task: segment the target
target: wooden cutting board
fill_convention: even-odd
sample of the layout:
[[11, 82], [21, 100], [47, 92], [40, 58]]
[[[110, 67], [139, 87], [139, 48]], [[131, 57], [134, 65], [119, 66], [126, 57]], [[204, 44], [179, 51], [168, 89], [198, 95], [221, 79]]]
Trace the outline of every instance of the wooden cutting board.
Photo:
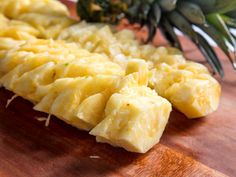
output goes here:
[[[39, 122], [35, 117], [41, 117], [46, 115], [32, 110], [32, 104], [20, 98], [15, 99], [6, 110], [5, 106], [7, 101], [14, 94], [1, 88], [0, 91], [0, 176], [7, 177], [76, 177], [113, 176], [155, 176], [168, 177], [173, 176], [177, 177], [228, 176], [236, 176], [236, 74], [223, 54], [217, 50], [223, 60], [224, 67], [226, 71], [226, 76], [223, 81], [220, 80], [222, 87], [222, 96], [219, 110], [203, 119], [191, 120], [186, 119], [184, 115], [176, 111], [171, 112], [170, 119], [160, 143], [157, 145], [146, 154], [138, 154], [127, 152], [120, 148], [115, 148], [106, 144], [95, 143], [95, 138], [87, 133], [76, 129], [55, 118], [51, 119], [49, 127], [45, 127], [43, 122]], [[183, 38], [183, 44], [189, 47], [185, 48], [187, 57], [204, 61], [198, 51]]]

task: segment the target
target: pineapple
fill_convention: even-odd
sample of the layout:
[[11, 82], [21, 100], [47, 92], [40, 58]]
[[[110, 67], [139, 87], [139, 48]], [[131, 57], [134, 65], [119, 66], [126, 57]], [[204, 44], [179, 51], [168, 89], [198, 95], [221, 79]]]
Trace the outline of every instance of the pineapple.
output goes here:
[[[121, 105], [130, 100], [131, 108], [127, 108], [133, 113], [131, 119], [134, 119], [134, 124], [129, 126], [135, 130], [130, 130], [128, 134], [121, 137], [116, 129], [113, 130], [113, 135], [117, 134], [124, 143], [117, 143], [116, 145], [131, 151], [143, 153], [150, 149], [152, 146], [158, 142], [167, 122], [171, 108], [170, 103], [166, 100], [158, 96], [154, 91], [147, 87], [150, 73], [147, 64], [144, 60], [134, 59], [127, 60], [123, 68], [99, 54], [94, 54], [84, 50], [78, 49], [76, 45], [60, 41], [42, 40], [35, 40], [27, 41], [23, 44], [7, 51], [4, 58], [0, 60], [0, 70], [3, 74], [0, 80], [0, 83], [6, 88], [13, 91], [14, 93], [27, 99], [35, 104], [34, 109], [40, 111], [56, 116], [67, 123], [80, 129], [98, 133], [95, 135], [100, 137], [99, 131], [95, 131], [101, 126], [100, 121], [103, 126], [106, 124], [107, 116], [111, 116], [113, 111], [119, 110]], [[142, 137], [139, 143], [136, 142], [138, 134], [141, 134], [140, 129], [134, 129], [144, 122], [148, 122], [144, 128], [146, 133]], [[115, 141], [114, 137], [105, 137], [109, 143], [114, 145]], [[152, 113], [147, 118], [146, 112]], [[128, 120], [123, 120], [125, 125]], [[121, 102], [116, 100], [121, 98]], [[100, 131], [105, 131], [101, 127]], [[142, 102], [146, 105], [140, 104]]]
[[[26, 42], [22, 40], [15, 40], [11, 38], [5, 37], [0, 37], [0, 52], [3, 51], [7, 51], [15, 47], [17, 47], [24, 44]], [[4, 56], [0, 56], [0, 61], [3, 57]]]
[[141, 27], [145, 26], [148, 30], [148, 35], [146, 41], [147, 42], [151, 41], [156, 34], [157, 26], [161, 30], [163, 34], [170, 43], [181, 49], [181, 45], [174, 29], [177, 28], [189, 37], [198, 47], [215, 72], [219, 74], [222, 78], [224, 76], [224, 72], [220, 62], [215, 52], [203, 35], [196, 30], [193, 26], [197, 26], [209, 35], [229, 58], [235, 70], [236, 68], [236, 55], [231, 55], [227, 43], [230, 43], [235, 48], [236, 44], [235, 39], [235, 35], [230, 32], [230, 28], [235, 28], [236, 24], [234, 15], [236, 10], [236, 1], [228, 0], [223, 1], [219, 0], [187, 0], [183, 1], [179, 0], [134, 0], [124, 1], [120, 0], [112, 1], [91, 0], [91, 1], [82, 0], [77, 1], [77, 12], [81, 19], [90, 22], [95, 22], [118, 23], [121, 18], [124, 18], [128, 19], [130, 23], [138, 23]]
[[39, 36], [39, 31], [26, 23], [22, 22], [23, 21], [14, 20], [10, 20], [5, 17], [4, 16], [0, 14], [0, 29], [1, 27], [0, 33], [0, 37], [4, 37], [11, 38], [17, 40], [26, 40], [33, 39], [38, 36]]
[[110, 27], [106, 25], [107, 26], [104, 26], [100, 24], [96, 26], [97, 25], [88, 24], [84, 22], [80, 22], [82, 23], [77, 24], [65, 29], [66, 30], [62, 31], [58, 37], [59, 40], [64, 40], [68, 41], [75, 42], [81, 47], [86, 49], [90, 51], [90, 52], [101, 53], [108, 57], [110, 59], [114, 61], [115, 56], [122, 54], [121, 50], [120, 49], [121, 47], [114, 36]]
[[99, 142], [103, 142], [108, 143], [114, 146], [122, 147], [129, 151], [133, 152], [144, 153], [148, 151], [151, 147], [158, 143], [166, 125], [168, 121], [169, 116], [171, 109], [171, 104], [167, 100], [159, 96], [155, 93], [156, 92], [145, 86], [141, 86], [136, 84], [129, 84], [133, 81], [128, 81], [129, 85], [124, 86], [118, 93], [114, 93], [110, 98], [107, 104], [105, 111], [105, 118], [94, 128], [90, 132], [90, 134], [96, 136], [96, 140]]
[[109, 61], [102, 56], [97, 54], [93, 54], [81, 49], [80, 51], [77, 47], [71, 44], [66, 44], [59, 41], [54, 41], [38, 40], [36, 41], [29, 41], [25, 44], [9, 51], [6, 55], [0, 62], [0, 72], [4, 74], [0, 79], [0, 83], [6, 88], [13, 91], [17, 94], [31, 100], [35, 101], [39, 101], [43, 95], [34, 94], [38, 87], [43, 85], [47, 85], [55, 81], [56, 79], [69, 77], [73, 78], [77, 77], [90, 76], [95, 76], [99, 74], [111, 76], [123, 76], [125, 73], [124, 69], [123, 69], [118, 65]]
[[63, 29], [64, 29], [70, 26], [75, 23], [75, 20], [72, 19], [66, 16], [59, 16], [47, 14], [35, 13], [36, 12], [32, 13], [25, 13], [17, 17], [17, 20], [20, 20], [29, 24], [36, 28], [40, 33], [39, 37], [41, 38], [48, 39], [52, 38], [53, 39], [57, 38], [57, 37]]
[[[25, 42], [26, 41], [19, 40], [15, 40], [11, 38], [0, 37], [0, 60], [2, 60], [5, 56], [8, 50], [13, 49], [11, 48], [17, 47], [24, 44]], [[2, 75], [2, 74], [0, 71], [0, 79]]]
[[[171, 48], [160, 47], [156, 48], [150, 45], [142, 45], [136, 40], [135, 40], [133, 32], [127, 30], [123, 30], [119, 32], [113, 33], [111, 29], [107, 26], [96, 26], [82, 22], [77, 25], [75, 25], [63, 31], [59, 37], [61, 39], [77, 42], [82, 47], [94, 52], [105, 54], [108, 58], [122, 66], [123, 65], [134, 58], [141, 58], [145, 60], [150, 70], [152, 70], [152, 74], [142, 75], [148, 77], [149, 81], [149, 86], [157, 91], [157, 93], [170, 101], [173, 105], [176, 108], [189, 118], [194, 118], [203, 117], [216, 110], [219, 104], [220, 92], [220, 87], [216, 80], [210, 76], [209, 71], [203, 65], [193, 62], [186, 61], [186, 60], [180, 52]], [[170, 85], [181, 81], [181, 86], [188, 85], [192, 88], [185, 87], [181, 87], [182, 95], [189, 93], [186, 99], [178, 99], [178, 104], [174, 98], [178, 96], [179, 92], [172, 91], [168, 95], [163, 93]], [[195, 89], [195, 85], [189, 85], [190, 80], [194, 80], [196, 87], [203, 89]], [[89, 42], [97, 47], [87, 48]], [[136, 66], [130, 62], [129, 68], [135, 68]], [[103, 33], [110, 37], [109, 38], [101, 37]], [[191, 105], [191, 108], [184, 107], [185, 104]], [[163, 68], [169, 71], [163, 73]], [[115, 50], [113, 50], [112, 46], [116, 46]], [[181, 79], [182, 75], [184, 75], [184, 79]], [[203, 85], [202, 82], [208, 82]], [[174, 81], [172, 78], [178, 79]], [[191, 89], [191, 91], [187, 91], [187, 89]], [[103, 45], [103, 43], [107, 44], [109, 45]], [[201, 98], [201, 101], [198, 99]]]
[[[143, 70], [149, 74], [141, 74], [141, 76], [147, 77], [142, 79], [146, 83], [149, 78], [149, 86], [157, 91], [157, 93], [170, 100], [175, 107], [190, 118], [204, 116], [213, 111], [217, 108], [219, 101], [220, 89], [210, 76], [205, 77], [205, 80], [209, 80], [209, 84], [203, 84], [202, 87], [206, 88], [201, 90], [206, 90], [211, 84], [212, 92], [212, 97], [216, 96], [217, 98], [210, 101], [205, 101], [205, 104], [200, 104], [197, 112], [195, 108], [191, 109], [180, 109], [179, 105], [184, 105], [186, 101], [180, 99], [178, 105], [171, 98], [175, 97], [176, 92], [171, 92], [172, 94], [167, 95], [162, 93], [162, 88], [158, 80], [161, 74], [158, 75], [159, 69], [162, 64], [168, 64], [172, 69], [174, 65], [184, 68], [182, 70], [186, 70], [188, 64], [188, 67], [192, 68], [194, 76], [189, 71], [189, 77], [193, 78], [198, 76], [199, 73], [209, 75], [209, 72], [205, 69], [200, 69], [197, 73], [194, 71], [205, 67], [192, 63], [190, 66], [183, 57], [182, 54], [175, 50], [163, 47], [156, 48], [150, 45], [140, 45], [138, 41], [135, 38], [133, 32], [126, 30], [116, 32], [107, 25], [100, 24], [94, 25], [83, 22], [65, 29], [60, 34], [58, 38], [70, 42], [76, 42], [78, 46], [86, 49], [90, 51], [102, 54], [102, 60], [111, 60], [116, 63], [118, 63], [124, 70], [127, 66], [127, 74], [129, 74], [128, 70], [132, 70], [136, 67], [141, 66], [141, 63], [137, 66], [133, 63], [127, 64], [130, 60], [134, 61], [134, 58], [140, 58], [145, 59], [149, 69], [153, 70], [153, 74], [150, 78], [150, 73], [147, 68]], [[87, 57], [86, 62], [78, 62], [72, 59], [68, 62], [61, 62], [54, 66], [55, 73], [55, 78], [68, 77], [73, 77], [86, 75], [109, 74], [119, 73], [120, 69], [116, 65], [112, 65], [107, 62], [107, 64], [94, 61], [94, 54], [91, 58]], [[192, 89], [192, 92], [188, 92], [191, 96], [192, 102], [195, 102], [195, 99], [199, 97], [200, 93], [199, 91]], [[11, 83], [11, 79], [9, 79], [10, 72], [4, 79], [10, 80], [4, 86], [10, 89], [11, 88], [6, 85]], [[166, 72], [164, 77], [173, 77], [173, 72]], [[49, 36], [43, 36], [47, 38], [53, 38], [56, 30], [53, 30], [52, 36], [48, 32]], [[22, 16], [31, 16], [33, 12], [22, 14]], [[45, 17], [52, 16], [58, 18], [55, 15], [46, 13]], [[6, 59], [1, 62], [3, 62], [2, 67], [7, 68], [4, 63]], [[182, 80], [183, 84], [189, 82], [186, 80]], [[196, 82], [200, 82], [201, 80], [197, 78]], [[35, 14], [36, 16], [31, 18], [34, 19], [39, 15]], [[119, 75], [123, 75], [121, 71]], [[45, 52], [48, 50], [46, 47]], [[188, 113], [192, 111], [192, 114]], [[77, 47], [73, 47], [73, 49]]]
[[14, 19], [18, 17], [20, 15], [25, 13], [29, 13], [31, 12], [45, 14], [51, 15], [51, 14], [59, 16], [69, 16], [69, 12], [67, 8], [63, 4], [56, 0], [0, 0], [0, 12], [9, 18], [13, 18]]
[[[39, 34], [38, 37], [43, 38], [56, 38], [59, 33], [65, 28], [75, 23], [75, 21], [70, 18], [68, 9], [61, 3], [55, 0], [19, 0], [21, 1], [10, 0], [4, 1], [6, 0], [0, 0], [0, 13], [1, 13], [7, 17], [10, 18], [17, 20], [24, 21], [28, 26], [31, 25], [37, 29]], [[13, 32], [8, 32], [11, 33]]]
[[174, 66], [167, 65], [166, 63], [157, 66], [157, 68], [152, 71], [153, 75], [153, 79], [150, 79], [151, 83], [150, 83], [155, 89], [159, 95], [167, 99], [172, 103], [174, 107], [184, 114], [189, 118], [196, 118], [205, 116], [213, 112], [218, 108], [221, 90], [219, 83], [212, 77], [208, 73], [207, 69], [202, 66], [202, 65], [191, 62], [188, 62], [184, 64], [178, 64]]
[[[65, 78], [56, 80], [52, 85], [45, 96], [35, 107], [35, 109], [44, 112], [55, 115], [59, 118], [76, 127], [83, 130], [89, 130], [99, 123], [103, 118], [103, 112], [108, 98], [115, 90], [116, 83], [120, 77], [100, 75], [92, 77], [91, 76], [87, 77]], [[66, 102], [62, 100], [67, 100]]]
[[[204, 116], [216, 110], [218, 106], [220, 94], [220, 86], [203, 65], [187, 61], [176, 48], [156, 47], [149, 45], [141, 45], [135, 38], [134, 33], [128, 30], [116, 32], [112, 25], [98, 24], [90, 24], [83, 22], [76, 24], [74, 20], [69, 18], [67, 9], [57, 1], [51, 0], [36, 0], [4, 1], [0, 0], [0, 27], [0, 84], [17, 95], [25, 98], [35, 104], [34, 109], [56, 116], [67, 123], [82, 130], [86, 130], [96, 137], [97, 142], [105, 142], [115, 146], [122, 147], [129, 151], [143, 153], [147, 152], [151, 147], [158, 143], [167, 123], [171, 109], [171, 104], [189, 118], [195, 118]], [[158, 21], [157, 16], [159, 6], [169, 12], [163, 23], [170, 33], [172, 27], [185, 22], [181, 21], [181, 16], [177, 13], [177, 23], [172, 22], [176, 1], [170, 6], [169, 1], [150, 1], [148, 5], [154, 5], [148, 13], [152, 15], [149, 19], [154, 20], [151, 25], [140, 16], [144, 24], [148, 24], [149, 30], [149, 39], [153, 37]], [[205, 51], [205, 56], [216, 71], [223, 75], [220, 63], [216, 60], [212, 60], [214, 53], [200, 35], [196, 34], [194, 40], [198, 39], [201, 49]], [[107, 14], [98, 12], [95, 17], [89, 10], [89, 20], [103, 21]], [[115, 2], [119, 13], [120, 7], [126, 16], [128, 2], [122, 2], [124, 6], [120, 6], [120, 1]], [[177, 8], [181, 9], [184, 4], [178, 2]], [[94, 1], [86, 4], [85, 9], [89, 7]], [[143, 8], [144, 2], [137, 5]], [[214, 17], [206, 18], [210, 21]], [[108, 18], [111, 22], [115, 18]], [[80, 0], [78, 4], [85, 2]], [[80, 5], [77, 10], [81, 10]], [[153, 11], [154, 6], [157, 11]], [[114, 5], [112, 0], [111, 5]]]

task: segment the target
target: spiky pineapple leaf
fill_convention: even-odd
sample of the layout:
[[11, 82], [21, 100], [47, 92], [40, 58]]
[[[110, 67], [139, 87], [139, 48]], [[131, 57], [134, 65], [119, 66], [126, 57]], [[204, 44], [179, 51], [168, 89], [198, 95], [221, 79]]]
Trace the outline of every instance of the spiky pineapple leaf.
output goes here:
[[168, 19], [164, 17], [162, 20], [161, 29], [162, 32], [168, 41], [175, 47], [180, 48], [178, 49], [182, 50], [182, 47], [178, 38], [174, 30], [174, 28], [168, 20]]
[[221, 32], [224, 37], [234, 46], [234, 49], [236, 49], [235, 45], [236, 47], [235, 41], [228, 28], [221, 16], [218, 14], [211, 14], [206, 17], [208, 22], [213, 26], [220, 32]]
[[234, 19], [229, 17], [225, 15], [221, 15], [221, 17], [224, 21], [227, 26], [234, 28], [236, 28], [236, 18]]
[[231, 52], [228, 47], [226, 43], [226, 40], [225, 39], [220, 32], [216, 30], [213, 26], [208, 26], [210, 25], [206, 26], [198, 26], [211, 37], [221, 49], [228, 57], [230, 60], [235, 70], [236, 68], [236, 59], [235, 55], [231, 56], [233, 55], [229, 52]]
[[168, 14], [168, 18], [173, 25], [181, 31], [186, 34], [192, 39], [194, 39], [194, 41], [198, 41], [197, 35], [196, 34], [192, 27], [192, 25], [187, 21], [185, 17], [184, 17], [179, 13], [175, 11], [172, 12]]
[[159, 3], [161, 7], [164, 11], [171, 11], [175, 9], [176, 8], [177, 0], [159, 0]]
[[188, 1], [199, 5], [205, 14], [218, 13], [224, 13], [229, 12], [236, 9], [236, 0], [188, 0]]
[[199, 43], [197, 45], [199, 49], [200, 49], [202, 53], [205, 57], [209, 64], [217, 74], [218, 72], [220, 76], [223, 77], [224, 77], [224, 73], [221, 62], [219, 61], [217, 56], [215, 52], [209, 44], [207, 40], [198, 33], [197, 34]]
[[151, 24], [157, 28], [159, 24], [161, 17], [161, 12], [162, 14], [161, 9], [162, 8], [160, 8], [158, 3], [154, 3], [149, 12], [148, 16], [148, 20]]
[[198, 5], [190, 2], [184, 1], [180, 1], [177, 6], [177, 8], [181, 14], [185, 16], [185, 18], [186, 18], [191, 22], [195, 24], [200, 24], [202, 25], [206, 23], [206, 22], [204, 14], [201, 9]]
[[161, 10], [158, 4], [156, 2], [151, 8], [148, 15], [148, 28], [149, 32], [147, 42], [151, 41], [154, 37], [156, 33], [157, 28], [159, 24], [161, 17]]

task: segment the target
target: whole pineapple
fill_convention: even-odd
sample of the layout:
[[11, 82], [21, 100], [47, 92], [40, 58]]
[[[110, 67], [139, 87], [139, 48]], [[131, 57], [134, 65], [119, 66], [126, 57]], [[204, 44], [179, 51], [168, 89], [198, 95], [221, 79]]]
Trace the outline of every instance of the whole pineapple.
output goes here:
[[117, 23], [120, 19], [125, 17], [132, 23], [138, 23], [142, 26], [146, 26], [149, 31], [147, 42], [153, 39], [156, 33], [157, 26], [159, 27], [164, 35], [170, 42], [174, 46], [181, 49], [181, 45], [174, 29], [177, 28], [188, 36], [199, 48], [212, 68], [223, 77], [224, 73], [222, 66], [218, 58], [213, 49], [202, 35], [202, 34], [195, 30], [193, 26], [197, 26], [211, 37], [218, 45], [228, 57], [233, 65], [234, 69], [236, 69], [236, 63], [235, 54], [230, 53], [227, 43], [229, 43], [235, 48], [236, 44], [235, 37], [230, 30], [231, 27], [236, 27], [236, 23], [234, 19], [236, 8], [236, 0], [178, 0], [103, 0], [79, 0], [77, 4], [77, 11], [79, 16], [89, 22], [100, 22]]

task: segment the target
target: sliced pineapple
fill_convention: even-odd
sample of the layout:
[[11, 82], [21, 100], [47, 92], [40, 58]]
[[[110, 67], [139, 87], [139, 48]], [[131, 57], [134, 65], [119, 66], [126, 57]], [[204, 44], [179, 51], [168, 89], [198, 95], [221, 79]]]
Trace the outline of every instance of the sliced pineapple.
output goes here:
[[[15, 40], [11, 38], [0, 37], [0, 61], [4, 58], [6, 57], [7, 52], [13, 48], [18, 47], [21, 45], [22, 45], [26, 42], [22, 40]], [[1, 78], [3, 74], [0, 70], [0, 78]]]
[[65, 40], [69, 42], [76, 42], [79, 46], [84, 48], [90, 51], [91, 52], [95, 50], [101, 40], [100, 38], [96, 33], [98, 29], [97, 26], [93, 25], [89, 25], [85, 22], [81, 22], [79, 23], [71, 26], [62, 31], [58, 37], [59, 40]]
[[111, 60], [113, 60], [116, 55], [122, 54], [121, 49], [120, 51], [121, 46], [120, 45], [117, 41], [112, 32], [112, 30], [109, 26], [100, 24], [96, 25], [87, 24], [86, 22], [80, 22], [80, 23], [65, 29], [59, 36], [58, 39], [76, 42], [80, 46], [90, 51], [91, 52], [101, 53], [105, 55]]
[[1, 28], [0, 32], [0, 36], [1, 38], [4, 37], [11, 38], [17, 40], [26, 40], [33, 39], [38, 36], [39, 36], [39, 32], [38, 30], [34, 28], [30, 25], [24, 22], [17, 20], [10, 20], [5, 17], [1, 14], [0, 15], [0, 28]]
[[94, 56], [84, 57], [80, 59], [66, 62], [64, 63], [62, 63], [56, 66], [56, 78], [61, 77], [74, 77], [90, 75], [94, 75], [94, 76], [98, 74], [111, 75], [119, 75], [121, 76], [125, 74], [124, 70], [118, 65], [109, 61], [101, 61], [97, 60], [100, 56], [95, 54]]
[[[8, 87], [9, 91], [11, 89], [12, 90], [18, 95], [23, 97], [33, 102], [35, 102], [41, 100], [42, 96], [43, 95], [39, 95], [35, 94], [36, 90], [39, 86], [41, 87], [46, 86], [54, 82], [55, 78], [55, 65], [53, 62], [49, 62], [38, 67], [37, 68], [25, 73], [16, 79], [16, 78], [13, 79], [11, 85], [10, 89], [9, 86]], [[7, 87], [6, 84], [5, 87]]]
[[[188, 62], [178, 50], [171, 48], [159, 47], [157, 48], [151, 45], [140, 45], [138, 41], [136, 40], [133, 32], [129, 30], [123, 30], [115, 33], [107, 26], [96, 26], [84, 22], [67, 29], [61, 33], [60, 39], [61, 39], [77, 42], [81, 47], [87, 48], [87, 43], [94, 43], [97, 45], [87, 49], [106, 55], [106, 57], [122, 66], [127, 66], [127, 60], [134, 58], [143, 58], [148, 64], [148, 68], [151, 70], [149, 80], [149, 87], [156, 89], [157, 93], [171, 101], [174, 106], [188, 117], [191, 118], [202, 117], [216, 110], [219, 103], [220, 91], [220, 87], [216, 80], [212, 77], [208, 71], [203, 65], [193, 62]], [[186, 98], [187, 100], [178, 98], [178, 104], [176, 100], [177, 92], [172, 91], [166, 95], [167, 91], [172, 85], [177, 83], [181, 85], [181, 89], [178, 93], [182, 92], [182, 96], [186, 94]], [[135, 64], [130, 64], [128, 71], [130, 69], [137, 67]], [[191, 108], [184, 107], [185, 104], [191, 105]], [[189, 82], [193, 82], [196, 84], [191, 86]], [[201, 84], [202, 89], [195, 89], [195, 87], [199, 88]], [[198, 100], [199, 97], [205, 101]], [[184, 87], [184, 85], [188, 85], [188, 87]], [[210, 97], [206, 97], [208, 93]], [[78, 29], [79, 33], [76, 32]]]
[[70, 26], [75, 23], [75, 20], [72, 19], [66, 16], [60, 16], [52, 15], [37, 13], [27, 13], [20, 15], [17, 19], [25, 22], [31, 25], [37, 29], [40, 33], [39, 37], [41, 38], [50, 39], [56, 39], [62, 30]]
[[[22, 45], [26, 42], [25, 41], [21, 40], [15, 40], [11, 38], [4, 37], [0, 37], [0, 52], [3, 51], [7, 51], [13, 48], [18, 47], [21, 45]], [[4, 57], [0, 57], [0, 61], [2, 58]]]
[[93, 126], [90, 127], [93, 127], [97, 125], [103, 118], [104, 110], [106, 105], [107, 99], [108, 101], [108, 96], [110, 96], [109, 91], [106, 91], [99, 93], [89, 96], [81, 102], [81, 103], [78, 107], [76, 114], [78, 118], [87, 123]]
[[25, 45], [21, 46], [21, 48], [17, 49], [17, 51], [21, 51], [33, 53], [45, 53], [57, 55], [61, 55], [63, 56], [58, 59], [60, 59], [66, 56], [69, 57], [73, 57], [69, 54], [73, 53], [73, 56], [75, 56], [79, 58], [82, 57], [92, 55], [91, 53], [86, 50], [79, 48], [78, 47], [76, 44], [72, 43], [66, 43], [65, 41], [61, 41], [57, 40], [58, 41], [50, 40], [36, 39], [38, 40], [31, 40], [26, 42]]
[[211, 76], [209, 74], [207, 69], [201, 65], [193, 62], [187, 62], [184, 64], [182, 63], [178, 65], [172, 66], [168, 65], [164, 63], [158, 66], [156, 70], [153, 70], [154, 75], [150, 81], [150, 83], [160, 95], [168, 99], [173, 105], [176, 108], [183, 113], [189, 118], [196, 118], [206, 116], [214, 111], [218, 108], [221, 90], [219, 83]]
[[[6, 88], [13, 91], [19, 95], [34, 101], [39, 101], [44, 95], [41, 94], [37, 95], [37, 88], [41, 88], [41, 86], [49, 84], [60, 78], [71, 77], [94, 76], [101, 74], [111, 76], [122, 76], [125, 74], [125, 70], [118, 65], [108, 60], [101, 55], [97, 54], [93, 54], [86, 51], [77, 49], [77, 47], [73, 49], [74, 46], [69, 44], [65, 44], [59, 41], [50, 41], [40, 40], [37, 42], [33, 41], [29, 41], [25, 44], [10, 50], [0, 62], [0, 71], [2, 76], [0, 79], [0, 83]], [[69, 48], [65, 51], [63, 50]]]
[[69, 16], [69, 11], [66, 7], [66, 6], [56, 0], [0, 0], [0, 13], [2, 13], [6, 16], [10, 18], [16, 18], [20, 15], [24, 13], [28, 13], [33, 12], [44, 14], [49, 14], [65, 16]]
[[[22, 30], [20, 29], [24, 27], [25, 32], [27, 29], [28, 31], [33, 27], [37, 29], [37, 37], [48, 39], [51, 38], [56, 38], [63, 29], [68, 27], [75, 23], [75, 21], [69, 17], [69, 12], [67, 8], [63, 4], [58, 1], [54, 0], [22, 0], [18, 1], [12, 0], [0, 0], [0, 13], [1, 13], [7, 17], [13, 19], [10, 22], [14, 28], [12, 27], [5, 31], [1, 30], [0, 36], [6, 35], [11, 35], [18, 38], [29, 37], [24, 33], [17, 32]], [[0, 21], [3, 21], [1, 16]]]
[[[113, 27], [102, 24], [91, 25], [84, 22], [74, 25], [75, 21], [69, 18], [67, 9], [60, 2], [53, 0], [22, 0], [18, 1], [12, 0], [0, 0], [0, 26], [0, 84], [6, 88], [27, 99], [35, 104], [34, 109], [56, 116], [69, 124], [83, 130], [91, 130], [90, 134], [95, 135], [98, 142], [106, 142], [112, 145], [122, 147], [129, 151], [142, 153], [146, 152], [159, 141], [166, 125], [171, 110], [171, 106], [167, 99], [179, 110], [190, 118], [202, 117], [214, 111], [218, 107], [220, 94], [220, 86], [203, 65], [192, 62], [187, 62], [181, 53], [177, 49], [161, 47], [157, 48], [151, 45], [142, 45], [136, 40], [133, 32], [126, 30], [115, 33]], [[39, 37], [47, 39], [56, 39], [59, 41], [35, 39]], [[147, 85], [155, 90], [149, 89]], [[15, 19], [10, 20], [5, 17]]]
[[[114, 73], [114, 75], [122, 75], [125, 73], [118, 65], [111, 62], [101, 55], [97, 54], [94, 54], [82, 49], [78, 49], [77, 46], [69, 43], [65, 43], [61, 41], [41, 40], [30, 40], [32, 41], [27, 41], [24, 45], [18, 46], [10, 50], [4, 58], [0, 62], [0, 71], [8, 72], [18, 65], [28, 61], [29, 59], [33, 62], [40, 63], [44, 63], [54, 61], [52, 62], [63, 64], [64, 67], [63, 70], [68, 67], [70, 71], [71, 70], [75, 70], [74, 72], [79, 69], [82, 70], [87, 64], [91, 69], [85, 72], [96, 72], [97, 69], [104, 73], [104, 69], [100, 68], [103, 67], [98, 63], [104, 63], [104, 68], [106, 65], [106, 73], [109, 74]], [[73, 71], [68, 73], [69, 75], [73, 75]], [[60, 68], [58, 65], [58, 71]], [[78, 74], [81, 71], [77, 71]], [[114, 72], [111, 70], [115, 70]]]
[[100, 122], [103, 118], [103, 114], [106, 103], [111, 94], [116, 90], [116, 83], [119, 81], [120, 77], [114, 76], [98, 75], [94, 77], [87, 77], [67, 78], [59, 79], [54, 82], [48, 89], [46, 96], [35, 106], [35, 109], [44, 112], [55, 115], [61, 119], [72, 125], [76, 127], [84, 130], [88, 130], [92, 128]]
[[147, 86], [149, 79], [151, 73], [150, 72], [148, 68], [148, 63], [143, 60], [139, 59], [130, 59], [127, 61], [126, 70], [126, 75], [133, 74], [131, 73], [135, 73], [139, 76], [137, 76], [138, 82], [138, 84]]
[[145, 153], [146, 152], [157, 143], [158, 143], [166, 125], [168, 121], [169, 116], [171, 109], [171, 105], [168, 101], [160, 97], [155, 93], [156, 92], [145, 86], [133, 86], [129, 87], [126, 87], [120, 90], [119, 92], [112, 95], [109, 100], [106, 107], [104, 120], [99, 123], [95, 128], [90, 131], [90, 134], [95, 135], [98, 142], [105, 142], [110, 144], [116, 146], [122, 147], [129, 151], [141, 153]]

